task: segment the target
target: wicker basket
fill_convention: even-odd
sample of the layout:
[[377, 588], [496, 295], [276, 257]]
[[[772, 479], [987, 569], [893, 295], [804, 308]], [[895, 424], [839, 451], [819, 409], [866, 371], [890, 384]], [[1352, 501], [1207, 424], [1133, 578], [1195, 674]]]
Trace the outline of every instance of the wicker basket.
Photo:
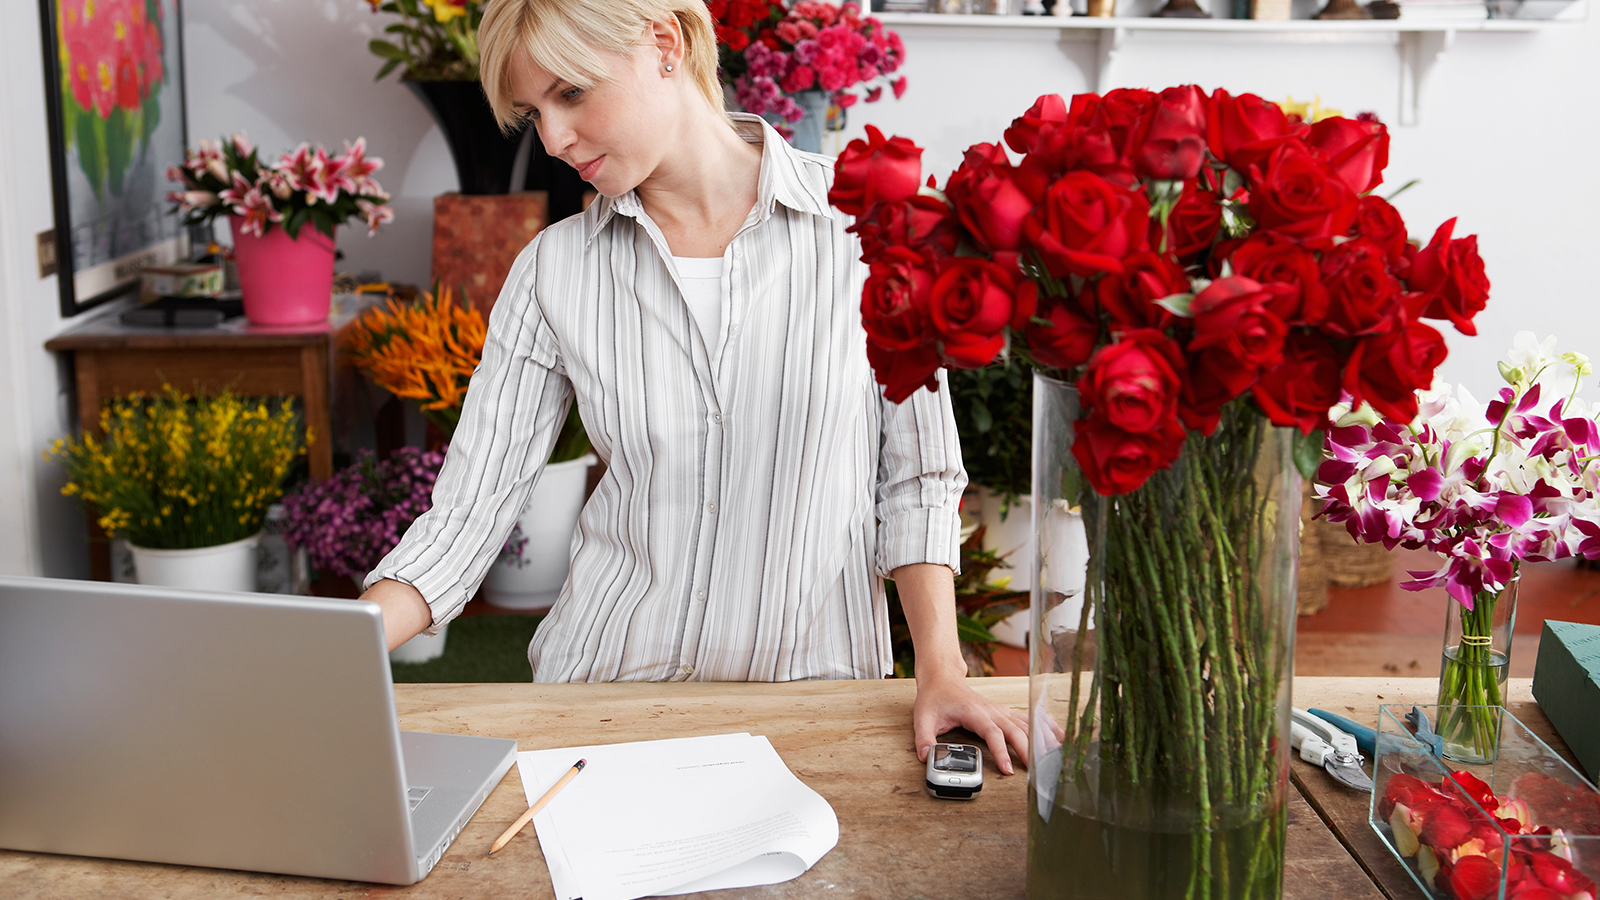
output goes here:
[[1301, 509], [1301, 531], [1298, 575], [1297, 615], [1304, 616], [1315, 614], [1325, 608], [1329, 601], [1328, 585], [1323, 556], [1321, 534], [1312, 518], [1317, 502], [1311, 497], [1308, 483]]
[[1365, 587], [1388, 582], [1392, 577], [1393, 555], [1380, 544], [1358, 543], [1341, 525], [1318, 519], [1313, 523], [1319, 533], [1323, 564], [1330, 584], [1342, 587]]

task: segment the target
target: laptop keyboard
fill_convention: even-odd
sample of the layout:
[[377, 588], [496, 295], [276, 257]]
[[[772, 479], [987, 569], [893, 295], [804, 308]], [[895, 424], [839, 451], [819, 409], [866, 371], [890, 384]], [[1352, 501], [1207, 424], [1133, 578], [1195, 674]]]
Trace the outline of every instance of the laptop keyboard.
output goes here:
[[427, 795], [431, 792], [432, 788], [426, 787], [409, 787], [407, 792], [408, 806], [410, 812], [414, 812], [423, 801]]

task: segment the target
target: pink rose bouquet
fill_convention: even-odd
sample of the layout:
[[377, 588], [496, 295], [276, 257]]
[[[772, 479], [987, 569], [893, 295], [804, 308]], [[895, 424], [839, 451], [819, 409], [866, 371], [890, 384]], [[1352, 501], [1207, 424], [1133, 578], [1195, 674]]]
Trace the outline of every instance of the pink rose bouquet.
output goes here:
[[846, 109], [863, 99], [870, 103], [879, 100], [887, 86], [898, 99], [906, 88], [905, 76], [893, 77], [903, 62], [905, 49], [899, 35], [886, 29], [875, 17], [860, 15], [860, 7], [851, 1], [838, 6], [813, 0], [802, 0], [790, 7], [761, 0], [709, 0], [710, 12], [717, 23], [722, 77], [733, 89], [743, 110], [758, 114], [773, 113], [787, 122], [798, 122], [805, 114], [792, 95], [809, 90], [827, 91], [833, 105]]

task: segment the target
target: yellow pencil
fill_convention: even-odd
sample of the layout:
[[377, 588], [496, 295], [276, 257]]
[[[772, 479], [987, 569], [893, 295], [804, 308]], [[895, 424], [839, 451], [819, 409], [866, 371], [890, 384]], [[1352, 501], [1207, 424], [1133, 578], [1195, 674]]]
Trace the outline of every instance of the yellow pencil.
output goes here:
[[580, 759], [542, 796], [513, 822], [494, 842], [489, 851], [489, 856], [501, 849], [585, 767], [586, 760]]

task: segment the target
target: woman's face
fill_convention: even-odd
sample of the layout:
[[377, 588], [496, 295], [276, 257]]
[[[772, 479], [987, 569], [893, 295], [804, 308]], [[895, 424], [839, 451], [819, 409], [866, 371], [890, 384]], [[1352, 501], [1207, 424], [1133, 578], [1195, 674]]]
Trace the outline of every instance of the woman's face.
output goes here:
[[568, 163], [601, 194], [614, 198], [638, 186], [656, 170], [661, 160], [664, 135], [676, 104], [675, 91], [669, 90], [661, 49], [644, 43], [632, 55], [601, 54], [611, 65], [611, 77], [591, 88], [580, 88], [550, 73], [521, 51], [510, 64], [510, 83], [514, 108], [528, 117], [548, 153]]

